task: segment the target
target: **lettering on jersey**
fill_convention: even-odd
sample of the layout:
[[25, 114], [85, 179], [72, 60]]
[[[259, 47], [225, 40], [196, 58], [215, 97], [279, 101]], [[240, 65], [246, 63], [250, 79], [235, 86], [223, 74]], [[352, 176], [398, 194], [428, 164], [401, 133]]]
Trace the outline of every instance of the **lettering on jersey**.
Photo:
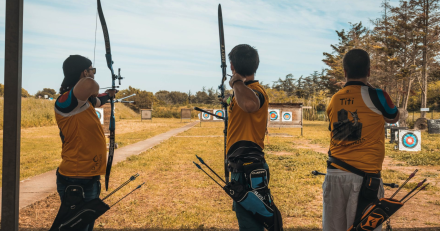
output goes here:
[[341, 101], [341, 105], [350, 105], [354, 104], [354, 98], [341, 98], [340, 101]]
[[354, 113], [349, 111], [353, 119], [354, 120], [350, 120], [348, 117], [348, 113], [345, 109], [341, 109], [338, 113], [338, 121], [333, 123], [333, 128], [332, 132], [333, 136], [333, 140], [342, 141], [356, 141], [361, 139], [362, 131], [362, 123], [359, 122], [359, 118], [357, 113], [357, 109]]
[[354, 142], [344, 144], [340, 143], [337, 143], [332, 140], [331, 143], [332, 146], [337, 147], [341, 146], [343, 147], [347, 147], [356, 145], [364, 143], [364, 141], [367, 139], [363, 138], [361, 139], [360, 139]]

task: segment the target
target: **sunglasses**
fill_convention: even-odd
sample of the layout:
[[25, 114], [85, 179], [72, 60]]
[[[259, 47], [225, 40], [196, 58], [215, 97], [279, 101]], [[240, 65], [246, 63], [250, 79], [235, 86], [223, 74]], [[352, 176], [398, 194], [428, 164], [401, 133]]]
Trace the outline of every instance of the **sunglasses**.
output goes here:
[[94, 75], [95, 73], [96, 75], [96, 68], [90, 68], [85, 70], [91, 71], [89, 70], [92, 70]]

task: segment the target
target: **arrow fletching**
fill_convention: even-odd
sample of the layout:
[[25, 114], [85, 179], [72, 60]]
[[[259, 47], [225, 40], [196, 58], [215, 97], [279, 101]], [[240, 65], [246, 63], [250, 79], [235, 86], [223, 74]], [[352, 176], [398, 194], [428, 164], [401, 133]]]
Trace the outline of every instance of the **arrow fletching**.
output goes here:
[[193, 161], [193, 163], [198, 167], [196, 168], [202, 169], [200, 165], [199, 165]]
[[197, 156], [196, 154], [196, 156], [202, 164], [206, 165], [202, 158]]

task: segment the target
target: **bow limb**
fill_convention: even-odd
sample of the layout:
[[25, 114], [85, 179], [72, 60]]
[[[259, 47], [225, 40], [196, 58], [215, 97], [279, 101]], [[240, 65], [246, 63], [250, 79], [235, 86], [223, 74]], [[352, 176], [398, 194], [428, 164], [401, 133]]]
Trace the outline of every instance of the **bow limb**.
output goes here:
[[224, 34], [223, 26], [222, 11], [221, 6], [219, 3], [218, 10], [218, 17], [219, 29], [220, 49], [221, 57], [222, 79], [221, 84], [219, 87], [220, 93], [219, 97], [221, 98], [222, 102], [222, 107], [225, 113], [224, 116], [224, 164], [225, 180], [228, 184], [229, 180], [229, 171], [227, 165], [227, 158], [226, 147], [227, 141], [228, 119], [228, 105], [225, 101], [224, 103], [223, 100], [225, 96], [225, 80], [227, 79], [226, 74], [226, 69], [227, 65], [226, 64], [225, 45]]
[[[113, 62], [111, 52], [110, 42], [108, 30], [104, 15], [102, 9], [100, 0], [97, 0], [98, 12], [99, 17], [101, 24], [104, 36], [105, 46], [106, 51], [105, 58], [106, 56], [107, 65], [111, 72], [112, 86], [112, 90], [116, 89], [115, 85], [115, 81], [117, 78], [114, 73], [113, 66]], [[105, 186], [107, 192], [108, 190], [109, 179], [113, 160], [114, 153], [115, 143], [115, 127], [114, 104], [114, 96], [110, 98], [111, 110], [110, 122], [109, 129], [110, 133], [109, 140], [109, 151], [106, 169], [105, 182]]]

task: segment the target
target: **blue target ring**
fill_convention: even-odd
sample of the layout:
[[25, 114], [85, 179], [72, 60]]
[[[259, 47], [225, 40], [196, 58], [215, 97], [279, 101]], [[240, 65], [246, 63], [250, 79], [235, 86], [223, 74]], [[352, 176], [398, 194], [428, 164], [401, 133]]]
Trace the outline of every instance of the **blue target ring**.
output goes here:
[[269, 111], [269, 116], [270, 120], [277, 120], [278, 118], [278, 113], [275, 111], [271, 111], [270, 113]]
[[214, 113], [218, 116], [219, 116], [223, 117], [224, 115], [223, 111], [221, 110], [219, 110]]
[[203, 113], [203, 118], [205, 119], [207, 119], [211, 116], [209, 114], [205, 113]]
[[418, 144], [418, 140], [417, 136], [416, 136], [412, 133], [406, 133], [402, 138], [402, 142], [404, 146], [408, 148], [412, 148], [416, 146]]
[[290, 120], [291, 118], [291, 114], [289, 113], [285, 113], [283, 116], [284, 120]]
[[101, 119], [101, 113], [98, 111], [96, 111], [96, 113], [99, 119]]

